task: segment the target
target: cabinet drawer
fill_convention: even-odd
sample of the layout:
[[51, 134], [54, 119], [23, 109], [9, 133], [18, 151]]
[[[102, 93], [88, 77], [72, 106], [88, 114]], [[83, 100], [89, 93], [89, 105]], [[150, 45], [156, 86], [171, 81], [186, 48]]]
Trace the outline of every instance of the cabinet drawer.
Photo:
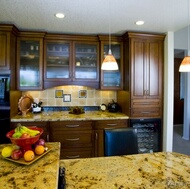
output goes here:
[[89, 121], [62, 121], [58, 122], [50, 122], [50, 127], [54, 130], [58, 132], [59, 131], [65, 131], [63, 130], [67, 131], [70, 130], [68, 131], [83, 130], [92, 130], [93, 124], [93, 122]]
[[143, 107], [141, 108], [148, 107], [146, 108], [151, 107], [160, 107], [161, 105], [161, 103], [159, 99], [155, 100], [145, 99], [141, 100], [132, 100], [131, 103], [131, 107], [135, 108], [136, 107]]
[[161, 113], [160, 108], [132, 108], [131, 111], [131, 117], [160, 117], [161, 115]]
[[86, 147], [93, 146], [93, 139], [94, 139], [93, 135], [93, 131], [87, 131], [69, 132], [56, 132], [54, 129], [54, 131], [50, 133], [50, 141], [59, 142], [61, 142], [61, 146], [64, 147], [73, 147], [71, 146], [78, 147]]
[[94, 157], [94, 149], [92, 148], [79, 148], [67, 149], [63, 149], [62, 147], [61, 152], [60, 159], [70, 159], [83, 158], [87, 158]]
[[95, 124], [95, 129], [102, 129], [110, 127], [127, 127], [128, 125], [128, 120], [103, 120], [101, 121], [96, 121]]

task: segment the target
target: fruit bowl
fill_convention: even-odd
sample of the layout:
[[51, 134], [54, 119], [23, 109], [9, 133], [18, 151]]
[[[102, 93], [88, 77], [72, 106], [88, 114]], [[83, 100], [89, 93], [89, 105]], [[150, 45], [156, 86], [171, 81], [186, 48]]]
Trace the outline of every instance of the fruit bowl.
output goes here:
[[32, 149], [31, 146], [38, 141], [43, 132], [43, 129], [42, 128], [34, 127], [27, 127], [30, 129], [34, 130], [38, 130], [40, 133], [33, 137], [25, 138], [13, 138], [12, 136], [15, 132], [15, 130], [13, 130], [9, 131], [6, 135], [6, 137], [10, 139], [12, 143], [18, 145], [16, 146], [20, 146], [23, 151], [26, 151]]

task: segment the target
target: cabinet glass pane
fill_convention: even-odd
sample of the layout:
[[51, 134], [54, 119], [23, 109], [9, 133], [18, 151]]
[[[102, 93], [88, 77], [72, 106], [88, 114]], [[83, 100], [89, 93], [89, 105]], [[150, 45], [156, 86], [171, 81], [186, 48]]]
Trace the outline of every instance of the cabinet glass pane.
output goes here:
[[40, 81], [39, 64], [39, 59], [40, 55], [39, 50], [39, 41], [27, 41], [21, 40], [20, 43], [20, 86], [23, 87], [37, 87], [40, 85]]
[[47, 48], [46, 67], [46, 78], [69, 78], [69, 58], [70, 54], [69, 49], [69, 44], [67, 43], [62, 44], [52, 43], [47, 43]]
[[[115, 71], [103, 71], [103, 86], [107, 86], [110, 87], [108, 86], [119, 87], [121, 84], [121, 80], [120, 65], [121, 60], [120, 62], [120, 55], [121, 57], [120, 53], [121, 53], [120, 49], [120, 45], [118, 44], [112, 44], [111, 47], [112, 53], [114, 56], [118, 64], [119, 70]], [[108, 53], [109, 49], [109, 43], [108, 45], [104, 45], [104, 59], [105, 57]]]
[[76, 44], [75, 47], [75, 78], [86, 79], [84, 78], [92, 79], [96, 79], [97, 77], [97, 45], [89, 44]]

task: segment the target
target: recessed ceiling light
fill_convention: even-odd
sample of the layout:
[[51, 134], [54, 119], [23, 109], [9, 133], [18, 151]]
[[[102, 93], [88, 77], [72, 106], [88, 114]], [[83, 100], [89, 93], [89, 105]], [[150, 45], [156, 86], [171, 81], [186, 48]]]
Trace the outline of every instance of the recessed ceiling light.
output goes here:
[[54, 15], [58, 18], [64, 18], [64, 14], [60, 13], [57, 13]]
[[144, 23], [144, 21], [138, 21], [134, 23], [137, 25], [143, 25]]

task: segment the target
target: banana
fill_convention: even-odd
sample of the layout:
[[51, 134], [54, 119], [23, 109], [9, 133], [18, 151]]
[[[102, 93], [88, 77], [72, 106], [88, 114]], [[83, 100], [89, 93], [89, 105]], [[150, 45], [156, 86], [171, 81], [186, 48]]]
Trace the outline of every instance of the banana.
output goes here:
[[23, 133], [27, 133], [28, 134], [32, 137], [33, 137], [40, 133], [41, 132], [37, 130], [33, 130], [21, 125], [17, 126], [15, 129], [15, 133], [11, 136], [14, 138], [20, 138]]
[[29, 136], [35, 136], [40, 133], [38, 130], [33, 130], [28, 128], [24, 126], [20, 126], [20, 129], [19, 129], [21, 133], [27, 133], [31, 135]]
[[16, 132], [11, 136], [14, 138], [20, 138], [22, 134], [22, 133], [18, 131]]

